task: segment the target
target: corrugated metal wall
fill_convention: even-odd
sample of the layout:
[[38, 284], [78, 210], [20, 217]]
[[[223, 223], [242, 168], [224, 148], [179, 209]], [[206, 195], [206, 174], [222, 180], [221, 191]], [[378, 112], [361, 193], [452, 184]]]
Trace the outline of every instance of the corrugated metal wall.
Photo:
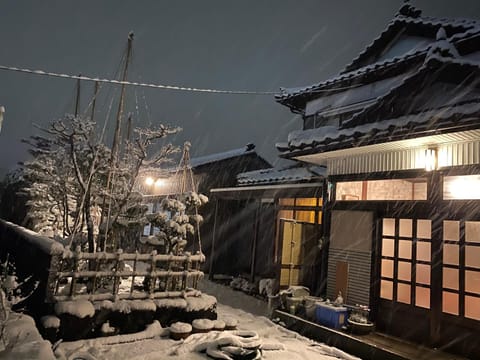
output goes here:
[[[420, 169], [425, 168], [425, 153], [426, 147], [401, 150], [396, 150], [374, 153], [363, 154], [341, 158], [333, 158], [329, 160], [327, 166], [329, 175], [337, 175], [402, 170]], [[437, 146], [438, 152], [438, 167], [443, 167], [480, 164], [480, 140], [476, 141], [472, 141], [442, 144]]]
[[337, 262], [342, 261], [347, 262], [349, 267], [348, 274], [348, 287], [346, 299], [343, 300], [349, 304], [354, 304], [369, 305], [369, 298], [370, 294], [369, 287], [370, 283], [371, 261], [371, 253], [369, 252], [350, 251], [341, 249], [331, 249], [329, 251], [327, 289], [327, 297], [332, 300], [336, 298], [338, 294], [335, 294], [335, 284], [336, 266]]

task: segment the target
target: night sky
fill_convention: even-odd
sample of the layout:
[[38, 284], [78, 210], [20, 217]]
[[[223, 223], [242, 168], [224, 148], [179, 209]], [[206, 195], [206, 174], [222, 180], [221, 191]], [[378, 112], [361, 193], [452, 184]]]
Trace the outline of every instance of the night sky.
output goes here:
[[[218, 89], [276, 91], [281, 87], [292, 87], [308, 85], [335, 75], [383, 30], [402, 4], [401, 0], [344, 0], [340, 1], [300, 0], [243, 1], [207, 0], [172, 1], [150, 0], [133, 1], [111, 0], [56, 1], [46, 0], [5, 1], [0, 1], [0, 65], [4, 65], [109, 78], [116, 77], [125, 51], [127, 35], [132, 30], [135, 34], [133, 60], [128, 80], [154, 83]], [[251, 142], [257, 145], [258, 152], [272, 163], [276, 160], [275, 142], [285, 141], [289, 131], [301, 128], [300, 118], [274, 101], [273, 96], [247, 95], [218, 95], [136, 88], [127, 88], [127, 112], [132, 112], [136, 126], [158, 123], [182, 126], [185, 130], [173, 140], [180, 145], [187, 139], [193, 143], [192, 156], [199, 156], [241, 147]], [[45, 125], [67, 113], [73, 113], [75, 98], [75, 81], [0, 71], [0, 104], [6, 107], [5, 119], [0, 136], [0, 175], [27, 157], [26, 148], [19, 140], [39, 132], [34, 125]], [[480, 0], [419, 0], [413, 2], [426, 16], [480, 18]], [[96, 121], [103, 124], [112, 99], [118, 99], [120, 87], [104, 84], [97, 105]], [[82, 83], [81, 108], [84, 112], [93, 94], [93, 83]], [[113, 115], [108, 123], [113, 130]]]

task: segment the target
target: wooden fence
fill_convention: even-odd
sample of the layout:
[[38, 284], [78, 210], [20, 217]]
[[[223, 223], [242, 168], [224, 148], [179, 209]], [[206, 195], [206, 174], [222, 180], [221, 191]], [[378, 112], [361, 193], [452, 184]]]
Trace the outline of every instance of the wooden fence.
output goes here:
[[60, 243], [17, 225], [0, 219], [0, 261], [10, 259], [16, 265], [16, 273], [20, 279], [31, 278], [30, 282], [38, 284], [34, 296], [29, 298], [36, 304], [78, 299], [95, 301], [104, 300], [137, 299], [153, 299], [179, 297], [194, 295], [198, 280], [203, 276], [199, 266], [206, 260], [204, 256], [199, 254], [191, 255], [187, 254], [179, 256], [158, 254], [154, 251], [148, 254], [140, 253], [124, 253], [120, 251], [116, 253], [89, 253], [66, 250]]
[[151, 254], [131, 253], [124, 253], [120, 251], [116, 253], [88, 253], [77, 251], [68, 252], [52, 257], [47, 294], [47, 299], [51, 301], [61, 301], [75, 299], [82, 299], [95, 301], [104, 300], [137, 299], [151, 299], [187, 296], [189, 289], [196, 289], [198, 281], [204, 274], [199, 269], [201, 264], [205, 259], [203, 255], [169, 255], [157, 254], [154, 250]]

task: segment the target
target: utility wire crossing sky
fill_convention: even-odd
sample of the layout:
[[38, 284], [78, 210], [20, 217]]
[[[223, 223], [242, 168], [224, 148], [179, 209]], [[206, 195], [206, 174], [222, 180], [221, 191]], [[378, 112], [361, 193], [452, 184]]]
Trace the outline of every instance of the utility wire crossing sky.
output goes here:
[[[199, 88], [159, 84], [143, 83], [101, 78], [96, 78], [80, 75], [74, 75], [51, 72], [40, 70], [35, 70], [23, 68], [19, 68], [2, 65], [0, 65], [0, 70], [11, 71], [31, 74], [45, 76], [88, 81], [107, 83], [119, 85], [127, 85], [143, 87], [156, 88], [166, 90], [173, 90], [195, 92], [240, 95], [275, 95], [280, 94], [280, 90], [276, 92], [272, 91], [227, 90], [221, 89]], [[333, 90], [344, 90], [359, 86], [362, 84], [358, 84], [350, 87], [338, 87]], [[332, 89], [328, 89], [326, 90], [317, 90], [314, 92], [332, 91]]]

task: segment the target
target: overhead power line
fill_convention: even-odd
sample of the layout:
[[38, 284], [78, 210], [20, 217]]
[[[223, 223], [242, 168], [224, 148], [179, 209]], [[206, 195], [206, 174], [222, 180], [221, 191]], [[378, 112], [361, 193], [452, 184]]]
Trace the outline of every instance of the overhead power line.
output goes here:
[[100, 78], [96, 78], [80, 75], [74, 75], [51, 72], [40, 70], [35, 70], [23, 68], [19, 68], [1, 65], [0, 66], [0, 70], [12, 71], [37, 75], [61, 78], [107, 83], [119, 85], [125, 85], [171, 90], [208, 93], [226, 94], [249, 95], [276, 95], [280, 92], [254, 91], [228, 90], [212, 89], [204, 88], [188, 87], [169, 85], [147, 83], [143, 83]]
[[[96, 82], [107, 83], [118, 85], [124, 85], [170, 90], [192, 92], [221, 94], [242, 95], [278, 95], [282, 94], [282, 91], [254, 91], [232, 90], [228, 90], [204, 88], [189, 87], [170, 85], [146, 83], [135, 82], [101, 78], [78, 75], [65, 74], [46, 71], [0, 65], [0, 70], [11, 71], [43, 76], [62, 78]], [[320, 89], [312, 90], [309, 92], [316, 93], [338, 91], [352, 89], [363, 85], [361, 84], [356, 84], [351, 86], [330, 88], [331, 89]]]

